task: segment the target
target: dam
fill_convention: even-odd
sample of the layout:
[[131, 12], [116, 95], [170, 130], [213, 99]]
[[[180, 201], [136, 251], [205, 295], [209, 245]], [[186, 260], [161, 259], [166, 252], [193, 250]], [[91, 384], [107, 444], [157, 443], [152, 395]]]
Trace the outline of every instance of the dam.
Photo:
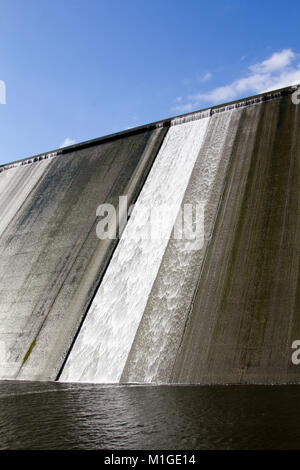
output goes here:
[[[300, 366], [292, 361], [292, 344], [300, 338], [300, 172], [300, 112], [292, 97], [298, 87], [289, 87], [168, 119], [0, 166], [0, 379], [21, 380], [133, 384], [279, 384], [300, 382]], [[118, 230], [118, 237], [101, 239], [97, 235], [98, 216], [97, 207], [110, 204], [123, 216], [119, 196], [125, 196], [132, 211]], [[178, 237], [176, 228], [185, 206], [203, 207], [203, 241], [193, 246], [188, 236]], [[143, 210], [152, 210], [158, 206], [169, 206], [169, 214], [159, 220], [165, 231], [163, 237], [144, 237], [151, 228]]]

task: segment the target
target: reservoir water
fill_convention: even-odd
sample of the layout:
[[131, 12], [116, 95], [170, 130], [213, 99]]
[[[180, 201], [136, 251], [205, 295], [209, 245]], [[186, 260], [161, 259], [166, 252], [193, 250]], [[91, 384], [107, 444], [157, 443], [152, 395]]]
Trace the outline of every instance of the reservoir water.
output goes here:
[[5, 381], [0, 384], [0, 449], [111, 449], [115, 450], [132, 449], [300, 449], [300, 389], [299, 385], [275, 386], [246, 385], [228, 386], [137, 386], [78, 384], [51, 382], [23, 382]]

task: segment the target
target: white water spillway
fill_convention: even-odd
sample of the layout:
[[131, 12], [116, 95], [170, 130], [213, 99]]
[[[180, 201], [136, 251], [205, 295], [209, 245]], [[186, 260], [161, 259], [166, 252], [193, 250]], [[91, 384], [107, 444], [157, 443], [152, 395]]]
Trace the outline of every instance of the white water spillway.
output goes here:
[[[195, 163], [203, 143], [210, 118], [206, 118], [184, 123], [170, 127], [145, 184], [142, 190], [118, 245], [67, 361], [60, 379], [64, 381], [105, 382], [119, 382], [154, 282], [158, 271]], [[157, 204], [173, 207], [172, 214], [164, 225], [165, 238], [145, 237], [145, 233], [151, 232], [150, 222], [145, 215], [144, 208], [153, 209]]]
[[131, 382], [162, 383], [169, 382], [175, 357], [180, 344], [192, 299], [216, 216], [232, 145], [236, 132], [238, 120], [236, 113], [229, 111], [218, 116], [214, 115], [210, 120], [205, 140], [199, 153], [183, 198], [183, 204], [190, 204], [194, 207], [201, 202], [204, 206], [204, 245], [196, 249], [189, 250], [189, 241], [184, 238], [176, 239], [173, 231], [165, 251], [154, 285], [148, 298], [147, 305], [122, 375], [122, 382]]

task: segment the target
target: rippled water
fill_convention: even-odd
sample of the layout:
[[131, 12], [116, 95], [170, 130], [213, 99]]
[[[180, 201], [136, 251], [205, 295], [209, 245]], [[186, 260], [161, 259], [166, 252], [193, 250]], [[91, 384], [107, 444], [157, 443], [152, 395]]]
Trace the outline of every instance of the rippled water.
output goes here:
[[1, 382], [0, 387], [0, 449], [199, 449], [300, 449], [300, 386], [160, 386], [111, 386], [34, 382]]

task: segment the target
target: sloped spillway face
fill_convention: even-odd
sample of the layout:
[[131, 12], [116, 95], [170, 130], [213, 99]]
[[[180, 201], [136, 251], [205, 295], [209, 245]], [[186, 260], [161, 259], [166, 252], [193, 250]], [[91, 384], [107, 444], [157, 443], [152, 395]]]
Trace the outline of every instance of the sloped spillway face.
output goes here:
[[300, 337], [299, 275], [300, 217], [300, 177], [299, 170], [300, 148], [300, 108], [292, 103], [290, 96], [244, 109], [234, 145], [225, 187], [211, 242], [207, 252], [181, 346], [177, 355], [172, 377], [173, 382], [212, 383], [254, 382], [259, 383], [282, 383], [299, 381], [300, 376], [299, 367], [292, 362], [292, 343]]
[[24, 202], [46, 171], [51, 160], [48, 159], [34, 164], [28, 164], [25, 166], [18, 165], [15, 167], [5, 170], [0, 173], [0, 212], [1, 216], [0, 225], [0, 236], [4, 231]]
[[227, 167], [241, 112], [236, 110], [221, 113], [211, 118], [203, 145], [199, 154], [183, 199], [182, 210], [187, 203], [195, 209], [199, 203], [203, 206], [204, 214], [204, 242], [202, 246], [191, 245], [191, 241], [184, 238], [176, 239], [173, 231], [152, 290], [122, 376], [122, 382], [170, 382], [173, 367], [182, 336], [207, 245], [209, 241], [223, 187]]
[[[143, 131], [138, 134], [120, 137], [54, 158], [47, 165], [47, 171], [37, 182], [40, 163], [34, 163], [18, 170], [9, 169], [4, 172], [9, 179], [8, 190], [14, 187], [16, 178], [19, 174], [27, 197], [12, 217], [9, 213], [6, 220], [11, 221], [0, 237], [1, 273], [0, 335], [2, 359], [1, 377], [27, 379], [55, 379], [88, 305], [99, 283], [117, 240], [99, 240], [96, 234], [97, 217], [95, 212], [99, 204], [106, 202], [118, 207], [119, 195], [127, 195], [129, 202], [134, 202], [141, 188], [165, 134], [165, 128], [152, 131]], [[33, 172], [29, 181], [25, 179], [26, 170]], [[5, 204], [5, 193], [1, 193], [0, 203]]]
[[[209, 118], [204, 118], [197, 121], [177, 125], [170, 128], [141, 193], [107, 270], [64, 368], [60, 380], [65, 381], [114, 382], [119, 381], [146, 305], [165, 250], [193, 168], [203, 142]], [[156, 205], [169, 208], [169, 217], [160, 221], [164, 223], [163, 237], [152, 236], [149, 215]]]

